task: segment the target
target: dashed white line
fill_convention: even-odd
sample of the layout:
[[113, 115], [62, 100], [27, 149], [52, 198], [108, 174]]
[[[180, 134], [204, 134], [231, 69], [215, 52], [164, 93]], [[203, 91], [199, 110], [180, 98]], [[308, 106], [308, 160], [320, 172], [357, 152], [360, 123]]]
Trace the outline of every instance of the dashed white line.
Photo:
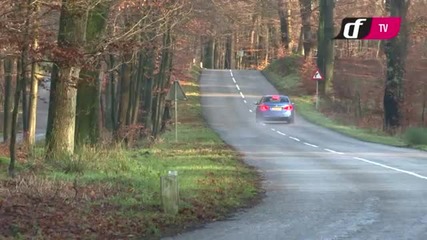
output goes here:
[[240, 92], [241, 90], [237, 84], [236, 83], [236, 87]]
[[239, 92], [242, 98], [245, 98], [242, 92]]
[[249, 111], [250, 112], [252, 113], [253, 112], [250, 108]]
[[286, 134], [279, 131], [276, 131], [277, 133], [281, 135], [286, 136]]
[[236, 82], [236, 81], [234, 77], [232, 79], [235, 84]]
[[361, 161], [378, 166], [388, 169], [403, 173], [416, 177], [422, 179], [427, 180], [427, 177], [410, 171], [408, 171], [393, 167], [383, 164], [371, 161], [363, 158], [357, 157], [352, 157], [355, 159]]
[[271, 128], [272, 131], [277, 131], [273, 128]]
[[245, 100], [243, 100], [246, 105], [247, 103], [247, 101]]
[[300, 140], [300, 139], [293, 137], [289, 136], [289, 138], [299, 142]]
[[325, 148], [324, 150], [332, 153], [339, 154], [343, 154], [345, 153], [335, 151], [330, 149]]
[[233, 73], [231, 69], [230, 68], [230, 73], [233, 78]]
[[319, 147], [316, 145], [311, 144], [306, 142], [304, 142], [305, 145], [317, 148]]
[[266, 126], [266, 124], [264, 123], [260, 123], [264, 126]]

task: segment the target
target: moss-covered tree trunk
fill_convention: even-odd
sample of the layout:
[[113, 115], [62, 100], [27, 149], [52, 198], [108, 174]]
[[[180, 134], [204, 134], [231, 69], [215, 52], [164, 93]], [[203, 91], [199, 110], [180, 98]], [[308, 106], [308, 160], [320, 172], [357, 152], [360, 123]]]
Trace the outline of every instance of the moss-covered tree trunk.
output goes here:
[[383, 106], [384, 104], [384, 129], [390, 131], [401, 125], [402, 114], [400, 110], [400, 106], [403, 102], [404, 93], [403, 92], [404, 86], [403, 82], [405, 70], [405, 64], [407, 52], [409, 32], [406, 17], [410, 1], [408, 0], [396, 1], [388, 0], [385, 5], [389, 11], [391, 16], [400, 16], [402, 20], [400, 32], [398, 36], [390, 40], [385, 40], [384, 47], [386, 58], [387, 67], [386, 76]]
[[53, 66], [51, 81], [51, 91], [49, 109], [47, 134], [46, 138], [47, 148], [47, 157], [52, 157], [65, 154], [68, 155], [73, 154], [75, 143], [75, 129], [77, 86], [77, 81], [79, 77], [81, 68], [79, 58], [81, 61], [81, 54], [84, 50], [83, 47], [85, 42], [87, 18], [88, 14], [86, 6], [80, 2], [69, 0], [62, 0], [61, 12], [59, 26], [58, 43], [58, 47], [64, 51], [70, 50], [77, 55], [72, 57], [68, 63], [58, 62]]
[[[77, 109], [76, 122], [75, 139], [76, 145], [89, 144], [95, 144], [98, 142], [100, 134], [100, 87], [101, 87], [99, 78], [101, 69], [100, 60], [96, 55], [93, 60], [93, 68], [86, 67], [81, 71], [80, 76], [81, 80], [78, 82], [77, 89]], [[86, 49], [89, 51], [96, 49], [104, 35], [106, 28], [106, 19], [107, 19], [110, 7], [110, 2], [99, 2], [94, 8], [89, 11], [86, 32]]]
[[332, 94], [333, 86], [334, 56], [334, 49], [333, 45], [334, 29], [333, 21], [334, 9], [334, 0], [320, 0], [319, 5], [319, 17], [318, 40], [318, 48], [317, 65], [319, 69], [323, 75], [324, 79], [323, 81], [319, 81], [319, 94], [323, 96], [327, 95]]

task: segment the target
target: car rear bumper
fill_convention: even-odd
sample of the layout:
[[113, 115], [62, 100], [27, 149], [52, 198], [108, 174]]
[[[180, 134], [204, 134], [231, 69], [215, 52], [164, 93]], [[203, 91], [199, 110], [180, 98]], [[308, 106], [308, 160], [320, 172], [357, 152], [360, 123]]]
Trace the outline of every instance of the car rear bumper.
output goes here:
[[280, 111], [276, 112], [261, 112], [257, 115], [259, 115], [259, 117], [267, 119], [268, 118], [273, 118], [271, 119], [278, 118], [291, 118], [292, 116], [292, 112], [288, 111]]
[[291, 119], [291, 117], [262, 117], [262, 120], [267, 121], [290, 121]]

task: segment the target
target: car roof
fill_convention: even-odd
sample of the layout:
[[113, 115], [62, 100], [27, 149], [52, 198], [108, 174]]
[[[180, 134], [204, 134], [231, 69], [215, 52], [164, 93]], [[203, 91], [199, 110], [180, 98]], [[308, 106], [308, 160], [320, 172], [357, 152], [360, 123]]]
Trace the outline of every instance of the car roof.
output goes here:
[[263, 95], [263, 97], [269, 97], [276, 96], [282, 97], [286, 97], [290, 98], [286, 95], [274, 94], [271, 94], [267, 95]]

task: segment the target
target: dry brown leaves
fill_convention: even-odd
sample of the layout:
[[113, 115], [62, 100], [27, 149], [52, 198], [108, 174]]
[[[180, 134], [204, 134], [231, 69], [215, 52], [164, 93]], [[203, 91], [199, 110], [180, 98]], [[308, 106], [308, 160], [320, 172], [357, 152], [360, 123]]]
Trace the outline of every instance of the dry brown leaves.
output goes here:
[[13, 239], [18, 236], [23, 236], [27, 238], [39, 237], [45, 239], [85, 239], [92, 237], [99, 239], [129, 239], [145, 232], [145, 225], [141, 222], [118, 215], [117, 206], [101, 203], [105, 199], [115, 195], [121, 190], [107, 185], [96, 184], [98, 185], [80, 186], [77, 181], [69, 182], [54, 181], [34, 176], [22, 176], [18, 178], [0, 182], [0, 234], [7, 239]]

